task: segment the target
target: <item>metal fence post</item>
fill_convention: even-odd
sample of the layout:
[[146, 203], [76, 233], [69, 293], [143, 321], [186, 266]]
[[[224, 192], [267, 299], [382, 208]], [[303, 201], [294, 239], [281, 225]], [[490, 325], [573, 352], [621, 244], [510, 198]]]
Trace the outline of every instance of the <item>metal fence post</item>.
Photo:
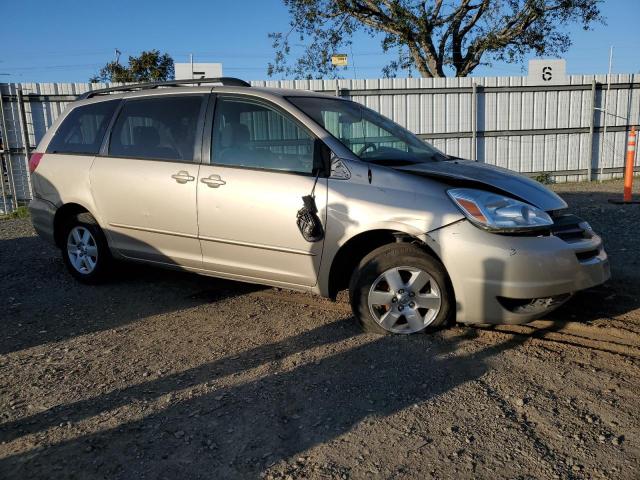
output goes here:
[[7, 198], [5, 190], [4, 177], [4, 137], [3, 139], [2, 148], [0, 151], [0, 183], [2, 198], [2, 213], [7, 214]]
[[474, 81], [472, 84], [472, 106], [471, 104], [472, 112], [472, 153], [472, 160], [477, 161], [477, 117], [478, 113], [477, 96], [477, 85]]
[[7, 195], [5, 190], [4, 177], [4, 165], [5, 151], [8, 145], [5, 130], [3, 127], [4, 123], [4, 116], [2, 94], [2, 87], [0, 84], [0, 114], [2, 118], [2, 122], [0, 125], [0, 137], [2, 141], [0, 144], [2, 147], [0, 150], [0, 184], [2, 195], [2, 213], [7, 213]]
[[[15, 189], [15, 183], [13, 173], [11, 155], [11, 148], [9, 141], [8, 132], [4, 110], [4, 104], [0, 87], [0, 116], [3, 139], [5, 143], [4, 148], [7, 153], [5, 157], [6, 159], [7, 177], [9, 193], [7, 194], [11, 196], [11, 209], [17, 209], [17, 201]], [[4, 179], [2, 179], [3, 183]], [[5, 206], [6, 208], [6, 201]]]
[[602, 182], [604, 174], [604, 169], [605, 143], [607, 140], [607, 133], [609, 109], [609, 95], [611, 88], [611, 68], [613, 47], [612, 46], [610, 51], [609, 66], [609, 71], [607, 75], [607, 87], [606, 94], [604, 102], [603, 116], [602, 141], [600, 145], [599, 169], [599, 173], [598, 180]]
[[[30, 151], [30, 142], [28, 130], [28, 125], [26, 119], [26, 115], [24, 105], [24, 98], [22, 88], [20, 85], [17, 91], [17, 97], [19, 112], [19, 120], [25, 158], [25, 166], [27, 174], [27, 184], [31, 190], [30, 186], [31, 184], [30, 174], [28, 166]], [[17, 192], [13, 191], [16, 195], [16, 203], [17, 201]], [[31, 192], [29, 191], [29, 196], [31, 196]]]
[[591, 111], [589, 127], [589, 141], [587, 153], [588, 161], [587, 178], [589, 182], [592, 181], [593, 157], [593, 152], [594, 130], [595, 122], [596, 104], [595, 106], [596, 98], [596, 81], [595, 76], [592, 81], [591, 92]]

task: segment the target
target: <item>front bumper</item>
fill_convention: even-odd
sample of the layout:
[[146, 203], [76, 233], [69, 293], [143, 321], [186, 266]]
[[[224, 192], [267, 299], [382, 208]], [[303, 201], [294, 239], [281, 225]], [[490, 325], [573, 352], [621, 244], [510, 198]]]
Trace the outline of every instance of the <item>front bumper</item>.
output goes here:
[[[591, 231], [585, 232], [584, 238], [565, 240], [553, 235], [534, 237], [500, 235], [489, 233], [474, 226], [464, 220], [428, 234], [435, 242], [437, 252], [451, 279], [456, 298], [457, 321], [463, 323], [514, 324], [527, 323], [556, 308], [576, 292], [602, 283], [610, 278], [609, 262], [600, 237]], [[531, 300], [535, 308], [527, 308], [527, 300]]]
[[37, 233], [43, 238], [52, 243], [55, 243], [54, 236], [54, 221], [56, 210], [55, 204], [40, 198], [34, 197], [29, 204], [29, 208], [33, 226]]

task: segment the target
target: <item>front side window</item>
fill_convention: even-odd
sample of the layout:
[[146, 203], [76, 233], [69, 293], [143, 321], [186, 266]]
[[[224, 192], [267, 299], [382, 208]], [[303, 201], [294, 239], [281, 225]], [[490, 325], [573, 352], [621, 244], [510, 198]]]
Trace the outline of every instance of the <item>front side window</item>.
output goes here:
[[128, 100], [123, 106], [112, 130], [109, 147], [109, 155], [130, 158], [153, 159], [193, 162], [197, 139], [198, 122], [200, 117], [204, 95], [184, 95], [182, 96], [165, 96]]
[[67, 115], [53, 137], [47, 148], [47, 153], [70, 153], [96, 155], [99, 151], [107, 128], [113, 114], [120, 100], [99, 102], [77, 107]]
[[247, 99], [219, 97], [216, 102], [213, 130], [211, 160], [213, 164], [303, 173], [311, 173], [313, 169], [313, 137], [294, 121], [278, 111], [261, 103]]
[[447, 159], [446, 155], [391, 120], [356, 102], [333, 98], [292, 96], [287, 99], [310, 117], [347, 147], [362, 160], [372, 162], [391, 165], [407, 163], [417, 163], [437, 161]]

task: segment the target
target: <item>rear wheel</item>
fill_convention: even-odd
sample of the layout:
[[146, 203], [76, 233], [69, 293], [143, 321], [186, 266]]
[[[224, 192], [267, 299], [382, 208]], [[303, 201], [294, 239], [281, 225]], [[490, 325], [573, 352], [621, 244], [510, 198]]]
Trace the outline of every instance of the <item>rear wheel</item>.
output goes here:
[[104, 234], [93, 216], [88, 213], [81, 213], [70, 219], [65, 225], [64, 236], [65, 241], [61, 249], [64, 262], [72, 276], [83, 283], [93, 284], [102, 282], [107, 278], [112, 262], [111, 255]]
[[384, 334], [409, 334], [429, 331], [447, 323], [454, 302], [452, 292], [444, 266], [438, 261], [416, 246], [408, 244], [390, 244], [376, 249], [364, 258], [352, 275], [349, 289], [352, 310], [366, 331]]

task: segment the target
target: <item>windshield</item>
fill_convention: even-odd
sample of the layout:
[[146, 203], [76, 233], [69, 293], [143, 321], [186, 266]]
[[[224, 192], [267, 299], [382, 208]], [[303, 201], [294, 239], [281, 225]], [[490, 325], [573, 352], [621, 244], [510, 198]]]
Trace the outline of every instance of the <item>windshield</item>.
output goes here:
[[447, 156], [432, 146], [424, 142], [415, 135], [389, 119], [372, 110], [352, 101], [319, 97], [304, 97], [292, 96], [287, 99], [323, 127], [361, 159], [365, 161], [390, 165], [430, 162], [442, 160], [446, 160]]

